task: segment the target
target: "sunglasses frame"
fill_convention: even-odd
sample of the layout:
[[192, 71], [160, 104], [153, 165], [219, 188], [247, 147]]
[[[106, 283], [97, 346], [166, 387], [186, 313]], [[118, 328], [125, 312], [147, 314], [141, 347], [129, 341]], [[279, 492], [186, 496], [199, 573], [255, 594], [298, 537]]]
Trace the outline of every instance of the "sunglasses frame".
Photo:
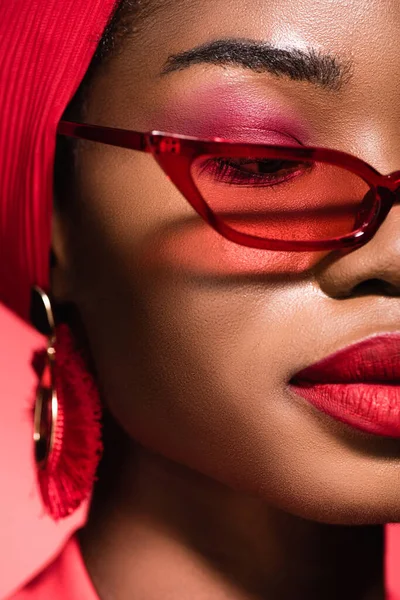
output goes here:
[[[198, 214], [215, 230], [228, 240], [241, 245], [258, 249], [289, 252], [338, 250], [358, 247], [368, 242], [375, 234], [400, 196], [400, 170], [384, 176], [366, 162], [350, 154], [335, 150], [313, 147], [296, 147], [275, 145], [238, 143], [216, 138], [208, 140], [183, 135], [153, 131], [145, 133], [122, 129], [72, 122], [62, 120], [58, 125], [57, 134], [152, 154], [155, 159], [167, 176]], [[357, 230], [344, 236], [318, 241], [287, 241], [263, 238], [239, 232], [227, 225], [218, 215], [214, 213], [203, 198], [191, 176], [191, 166], [194, 160], [202, 156], [242, 157], [250, 154], [255, 158], [270, 158], [288, 160], [316, 161], [345, 169], [363, 179], [370, 188], [371, 194], [367, 194], [363, 207], [362, 222]]]

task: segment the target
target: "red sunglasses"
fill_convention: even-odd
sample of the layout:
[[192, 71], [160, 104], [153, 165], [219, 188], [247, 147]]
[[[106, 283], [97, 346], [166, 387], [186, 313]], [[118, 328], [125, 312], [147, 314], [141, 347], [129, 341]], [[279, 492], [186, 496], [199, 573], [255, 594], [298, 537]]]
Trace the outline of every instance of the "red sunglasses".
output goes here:
[[202, 218], [226, 239], [248, 247], [281, 251], [317, 251], [358, 247], [370, 240], [383, 222], [400, 194], [400, 171], [385, 176], [363, 161], [353, 156], [339, 151], [317, 148], [235, 143], [219, 139], [207, 140], [155, 131], [144, 133], [92, 125], [61, 121], [57, 129], [58, 134], [151, 153], [168, 177]]

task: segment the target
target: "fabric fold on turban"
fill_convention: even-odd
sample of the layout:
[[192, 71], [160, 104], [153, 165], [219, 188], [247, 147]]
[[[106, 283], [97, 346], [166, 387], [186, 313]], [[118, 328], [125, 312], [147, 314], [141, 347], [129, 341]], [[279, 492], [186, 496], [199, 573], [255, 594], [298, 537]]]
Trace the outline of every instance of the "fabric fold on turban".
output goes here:
[[83, 78], [103, 32], [116, 4], [115, 0], [0, 0], [0, 300], [24, 319], [28, 319], [31, 286], [35, 284], [48, 291], [49, 283], [49, 254], [51, 238], [51, 221], [53, 198], [53, 173], [57, 124]]

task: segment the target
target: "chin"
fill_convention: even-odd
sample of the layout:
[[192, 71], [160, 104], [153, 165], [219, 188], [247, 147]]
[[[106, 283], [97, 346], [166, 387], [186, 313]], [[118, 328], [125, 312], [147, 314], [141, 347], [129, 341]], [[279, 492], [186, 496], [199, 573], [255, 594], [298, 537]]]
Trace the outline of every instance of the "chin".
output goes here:
[[354, 526], [383, 525], [391, 523], [400, 523], [400, 510], [383, 506], [381, 507], [350, 507], [339, 503], [332, 505], [328, 508], [319, 506], [303, 507], [299, 510], [291, 513], [295, 516], [311, 521], [323, 524], [331, 525]]
[[359, 481], [355, 478], [351, 480], [345, 476], [342, 481], [332, 481], [331, 485], [325, 480], [323, 484], [325, 488], [321, 490], [321, 482], [317, 481], [308, 490], [305, 486], [296, 495], [292, 494], [282, 498], [275, 499], [274, 503], [277, 508], [301, 518], [325, 524], [344, 525], [381, 525], [400, 522], [400, 495], [398, 491], [398, 485], [382, 489], [373, 482], [369, 486], [363, 481]]

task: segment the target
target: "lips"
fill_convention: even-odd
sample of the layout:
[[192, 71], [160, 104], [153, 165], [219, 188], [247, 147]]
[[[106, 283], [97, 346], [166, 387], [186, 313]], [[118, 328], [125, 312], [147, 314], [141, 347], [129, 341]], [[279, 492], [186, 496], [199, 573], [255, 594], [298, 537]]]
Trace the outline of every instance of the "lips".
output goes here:
[[390, 437], [400, 438], [400, 334], [388, 334], [370, 338], [359, 343], [346, 348], [297, 373], [290, 383], [291, 389], [321, 411], [336, 419], [364, 432]]

